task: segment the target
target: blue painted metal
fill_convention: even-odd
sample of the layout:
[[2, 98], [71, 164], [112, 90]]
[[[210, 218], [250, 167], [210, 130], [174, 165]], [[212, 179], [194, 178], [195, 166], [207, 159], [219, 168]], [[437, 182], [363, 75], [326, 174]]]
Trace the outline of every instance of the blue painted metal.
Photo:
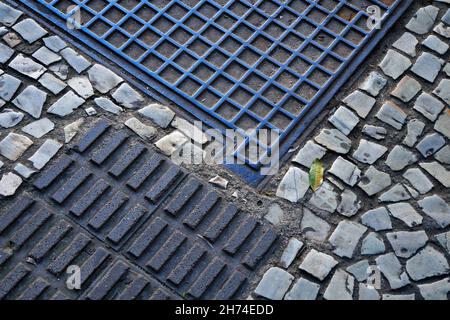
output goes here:
[[[289, 0], [214, 0], [149, 0], [145, 1], [127, 0], [20, 0], [25, 3], [39, 3], [67, 22], [76, 11], [74, 7], [67, 9], [70, 4], [81, 9], [83, 17], [88, 18], [82, 23], [81, 31], [163, 85], [169, 98], [186, 110], [203, 120], [199, 110], [222, 124], [220, 130], [233, 129], [240, 131], [246, 138], [246, 142], [240, 146], [240, 152], [254, 136], [246, 130], [250, 122], [255, 129], [277, 129], [280, 133], [280, 152], [283, 154], [320, 111], [340, 86], [336, 86], [336, 82], [344, 82], [354, 66], [361, 62], [385, 32], [412, 1], [408, 0], [395, 0], [390, 6], [381, 0]], [[385, 13], [381, 30], [365, 28], [368, 15], [359, 4], [376, 5]], [[250, 168], [230, 167], [254, 184], [262, 179], [254, 170], [260, 167], [260, 163], [248, 163]], [[262, 83], [258, 86], [249, 82], [256, 79]], [[304, 71], [298, 68], [297, 62], [304, 64]], [[223, 59], [219, 65], [214, 59], [219, 56]], [[263, 69], [267, 65], [271, 65], [273, 70]], [[266, 113], [259, 110], [262, 105], [266, 108]], [[198, 71], [210, 72], [208, 77]], [[334, 61], [333, 69], [329, 63], [330, 59]], [[248, 59], [250, 52], [255, 58]], [[242, 158], [239, 151], [236, 156]]]

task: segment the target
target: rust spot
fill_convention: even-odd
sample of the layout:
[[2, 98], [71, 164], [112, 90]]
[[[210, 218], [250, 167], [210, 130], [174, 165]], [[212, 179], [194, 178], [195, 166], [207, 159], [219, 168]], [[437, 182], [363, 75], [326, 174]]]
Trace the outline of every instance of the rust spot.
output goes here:
[[380, 1], [389, 6], [390, 6], [395, 3], [396, 0], [382, 0]]
[[342, 18], [350, 22], [351, 22], [356, 15], [355, 13], [351, 12], [339, 12], [338, 15]]

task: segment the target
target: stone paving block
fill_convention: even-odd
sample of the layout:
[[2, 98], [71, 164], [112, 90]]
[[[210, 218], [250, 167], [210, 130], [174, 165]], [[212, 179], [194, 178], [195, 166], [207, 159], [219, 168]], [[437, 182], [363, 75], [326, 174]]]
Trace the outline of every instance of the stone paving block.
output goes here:
[[314, 138], [316, 142], [330, 150], [340, 154], [345, 154], [349, 152], [351, 148], [351, 140], [337, 129], [324, 129]]
[[84, 123], [85, 122], [84, 118], [81, 118], [71, 123], [64, 127], [64, 141], [65, 143], [69, 143], [77, 134]]
[[338, 194], [334, 190], [333, 186], [325, 182], [313, 194], [308, 203], [320, 210], [328, 211], [328, 212], [332, 213], [336, 211], [338, 204], [338, 199], [337, 201]]
[[423, 157], [427, 158], [431, 156], [437, 152], [439, 150], [446, 144], [445, 140], [440, 134], [436, 133], [426, 135], [416, 146], [416, 149], [421, 153]]
[[27, 57], [26, 58], [23, 54], [19, 54], [9, 63], [9, 67], [24, 75], [36, 80], [47, 70], [44, 66]]
[[434, 126], [434, 129], [439, 132], [446, 136], [449, 140], [450, 138], [450, 113], [447, 109], [445, 112], [444, 111], [440, 117], [439, 117]]
[[57, 78], [47, 71], [46, 73], [41, 76], [38, 81], [42, 85], [47, 89], [56, 95], [57, 94], [61, 92], [68, 85], [62, 81]]
[[280, 263], [283, 268], [287, 269], [293, 262], [302, 248], [304, 244], [302, 242], [295, 238], [291, 238], [288, 243], [288, 244], [284, 250], [280, 259]]
[[409, 121], [408, 120], [407, 129], [407, 134], [404, 139], [402, 143], [410, 147], [413, 147], [417, 142], [419, 138], [422, 134], [424, 130], [426, 125], [421, 121], [417, 119], [413, 119]]
[[136, 91], [127, 84], [124, 83], [117, 89], [113, 92], [112, 96], [116, 102], [120, 104], [122, 106], [129, 109], [135, 109], [141, 107], [144, 102], [144, 100], [142, 96]]
[[24, 117], [24, 114], [20, 112], [16, 112], [11, 109], [3, 109], [3, 112], [0, 113], [0, 127], [5, 128], [10, 128], [15, 126], [21, 122]]
[[410, 59], [399, 53], [391, 49], [389, 49], [386, 55], [382, 61], [379, 66], [384, 73], [395, 80], [401, 76], [406, 70], [410, 68], [412, 64]]
[[369, 266], [368, 260], [362, 260], [358, 262], [353, 264], [346, 268], [346, 271], [354, 276], [357, 281], [360, 282], [367, 280], [368, 276], [368, 272]]
[[432, 176], [441, 183], [444, 187], [449, 188], [450, 186], [450, 170], [448, 170], [443, 166], [437, 162], [433, 162], [429, 163], [420, 163], [419, 165]]
[[5, 157], [12, 161], [17, 160], [33, 143], [33, 141], [25, 136], [21, 135], [11, 132], [4, 138], [0, 142], [0, 154]]
[[379, 300], [381, 299], [380, 295], [377, 290], [370, 286], [362, 283], [360, 283], [359, 286], [359, 300], [369, 301], [370, 300]]
[[341, 197], [341, 200], [338, 207], [337, 206], [337, 211], [342, 215], [348, 217], [350, 217], [356, 215], [361, 207], [361, 202], [358, 198], [358, 197], [355, 193], [348, 189], [345, 189], [341, 194], [340, 199]]
[[4, 74], [0, 76], [0, 98], [6, 101], [9, 101], [14, 95], [19, 87], [21, 83], [21, 80], [7, 74]]
[[429, 245], [426, 247], [413, 257], [408, 260], [406, 264], [406, 269], [411, 278], [416, 281], [421, 280], [432, 277], [448, 274], [450, 270], [446, 257], [440, 252]]
[[298, 201], [304, 197], [309, 188], [309, 175], [301, 169], [295, 167], [291, 167], [283, 178], [277, 190], [276, 195], [289, 201], [294, 203]]
[[407, 24], [406, 27], [409, 30], [418, 34], [424, 34], [432, 30], [432, 28], [439, 12], [439, 8], [434, 6], [430, 5], [425, 7], [420, 8]]
[[400, 81], [395, 88], [390, 94], [398, 98], [404, 102], [407, 102], [413, 99], [418, 93], [421, 89], [421, 86], [419, 82], [413, 78], [409, 77], [410, 76], [405, 76]]
[[449, 45], [438, 38], [438, 37], [434, 35], [430, 35], [422, 42], [424, 46], [440, 54], [441, 55], [445, 54], [449, 48]]
[[450, 164], [450, 145], [449, 147], [448, 145], [444, 147], [434, 155], [435, 159], [444, 164]]
[[41, 119], [33, 122], [27, 125], [22, 128], [22, 131], [36, 138], [40, 138], [54, 129], [55, 125], [54, 123], [47, 118], [43, 118]]
[[315, 215], [308, 209], [304, 208], [304, 213], [302, 218], [300, 227], [302, 234], [306, 239], [310, 240], [321, 241], [325, 241], [328, 237], [331, 227], [326, 221]]
[[5, 63], [11, 58], [14, 53], [14, 50], [5, 45], [0, 43], [0, 62], [1, 64]]
[[400, 262], [394, 253], [389, 253], [378, 257], [375, 259], [378, 267], [383, 275], [385, 276], [389, 283], [391, 289], [398, 289], [403, 287], [409, 284], [410, 282], [409, 278], [405, 271], [404, 271]]
[[303, 278], [299, 278], [292, 287], [292, 288], [286, 295], [284, 299], [287, 300], [314, 300], [316, 299], [320, 289], [320, 285]]
[[56, 76], [62, 80], [66, 80], [68, 76], [69, 72], [69, 67], [66, 63], [62, 62], [58, 62], [49, 66], [48, 69], [53, 72]]
[[396, 129], [401, 130], [407, 118], [407, 114], [397, 105], [390, 101], [386, 101], [382, 106], [376, 115], [378, 119], [390, 125]]
[[84, 99], [88, 99], [90, 97], [94, 95], [93, 87], [87, 77], [83, 76], [78, 76], [80, 77], [74, 77], [70, 78], [67, 82], [70, 87], [81, 97]]
[[404, 301], [411, 300], [415, 300], [415, 294], [405, 295], [399, 295], [383, 294], [382, 299], [383, 300], [397, 300]]
[[363, 82], [360, 86], [359, 88], [364, 91], [375, 97], [376, 97], [385, 86], [387, 84], [387, 80], [382, 75], [377, 72], [373, 71], [369, 75]]
[[328, 241], [334, 248], [333, 252], [338, 256], [343, 257], [352, 258], [356, 247], [363, 234], [367, 231], [367, 228], [360, 224], [355, 222], [345, 220], [340, 222], [330, 237]]
[[379, 200], [381, 202], [397, 202], [411, 199], [411, 194], [410, 194], [405, 186], [399, 183], [398, 183], [387, 191], [380, 195]]
[[358, 147], [353, 154], [352, 157], [358, 161], [364, 163], [369, 164], [373, 164], [385, 154], [389, 150], [385, 146], [365, 140], [366, 139], [361, 139]]
[[133, 117], [124, 122], [124, 124], [139, 136], [142, 138], [146, 140], [151, 140], [156, 134], [156, 130], [153, 126], [146, 125], [137, 119]]
[[447, 300], [448, 294], [450, 291], [450, 279], [447, 278], [442, 280], [426, 284], [422, 284], [417, 286], [419, 287], [420, 293], [425, 300]]
[[361, 223], [375, 230], [376, 231], [388, 230], [392, 229], [392, 224], [389, 215], [388, 211], [384, 207], [380, 207], [380, 208], [373, 209], [368, 211], [361, 216]]
[[414, 109], [424, 115], [425, 117], [434, 122], [444, 108], [444, 104], [441, 102], [436, 98], [426, 93], [422, 93], [417, 99], [414, 106]]
[[20, 34], [22, 38], [24, 38], [27, 42], [32, 43], [36, 41], [41, 38], [47, 34], [47, 31], [40, 26], [37, 22], [30, 18], [27, 18], [14, 25], [13, 28], [16, 32]]
[[435, 236], [436, 239], [439, 243], [446, 251], [450, 253], [450, 232], [444, 232], [446, 233], [442, 233]]
[[68, 92], [49, 107], [47, 111], [48, 113], [55, 114], [61, 117], [64, 117], [72, 113], [77, 108], [84, 104], [85, 100], [76, 95], [73, 91], [68, 91]]
[[424, 230], [412, 232], [403, 231], [388, 233], [386, 235], [396, 255], [401, 258], [409, 258], [415, 254], [419, 249], [425, 246], [428, 241], [428, 237]]
[[388, 132], [387, 131], [384, 127], [380, 127], [371, 125], [365, 125], [362, 131], [362, 132], [368, 136], [373, 138], [377, 140], [383, 140], [385, 139]]
[[393, 47], [407, 54], [412, 57], [416, 57], [416, 47], [419, 42], [415, 36], [408, 32], [404, 32], [400, 38], [396, 41], [393, 43]]
[[354, 284], [354, 278], [346, 272], [340, 269], [338, 269], [334, 274], [327, 288], [324, 293], [324, 298], [328, 300], [352, 300], [353, 296]]
[[43, 39], [45, 46], [54, 52], [59, 52], [63, 49], [67, 47], [67, 46], [66, 42], [62, 40], [59, 36], [53, 35], [54, 36], [50, 36]]
[[338, 129], [343, 133], [348, 136], [350, 133], [356, 126], [359, 122], [359, 118], [355, 114], [345, 107], [341, 106], [329, 119], [329, 123], [330, 122]]
[[418, 160], [417, 156], [412, 152], [408, 150], [401, 146], [396, 145], [389, 154], [386, 160], [386, 165], [392, 169], [394, 171], [400, 171], [407, 167], [408, 166], [417, 162]]
[[3, 174], [0, 180], [0, 196], [7, 197], [14, 195], [22, 183], [23, 182], [21, 178], [15, 174], [10, 172], [9, 173]]
[[[348, 96], [343, 100], [344, 103], [355, 111], [356, 111], [359, 116], [365, 119], [368, 115], [377, 101], [375, 99], [357, 90]], [[369, 80], [370, 82], [375, 81], [381, 82], [380, 83], [377, 88], [370, 88], [369, 83], [365, 86], [362, 87], [371, 93], [378, 92], [383, 88], [386, 82], [382, 80], [377, 76], [373, 76], [378, 78], [373, 80]]]
[[78, 73], [80, 73], [87, 69], [87, 68], [91, 66], [91, 64], [88, 60], [71, 48], [66, 48], [62, 50], [61, 49], [60, 53], [62, 56], [71, 67]]
[[408, 170], [403, 174], [403, 177], [409, 181], [414, 188], [422, 194], [425, 194], [429, 192], [434, 186], [433, 184], [421, 170], [417, 168], [413, 168]]
[[392, 216], [402, 221], [409, 227], [415, 227], [422, 224], [423, 218], [420, 214], [417, 213], [417, 212], [411, 204], [407, 203], [397, 203], [389, 205], [388, 204], [388, 208]]
[[114, 103], [110, 100], [106, 98], [102, 97], [98, 97], [100, 98], [95, 98], [94, 101], [95, 102], [97, 106], [106, 111], [116, 115], [120, 114], [123, 110], [124, 109]]
[[325, 156], [326, 152], [326, 149], [310, 140], [305, 145], [297, 154], [293, 159], [292, 161], [296, 163], [300, 164], [308, 168], [310, 168], [312, 164], [315, 159], [321, 159]]
[[354, 186], [358, 182], [361, 175], [361, 171], [356, 165], [345, 159], [341, 157], [338, 157], [333, 164], [329, 171], [329, 172], [337, 177], [350, 186]]
[[441, 69], [444, 64], [444, 60], [439, 58], [434, 55], [427, 52], [423, 52], [411, 69], [412, 72], [424, 79], [430, 82], [434, 82]]
[[32, 57], [39, 61], [41, 63], [47, 66], [51, 64], [61, 60], [62, 58], [58, 55], [54, 53], [50, 50], [47, 48], [43, 46], [32, 54]]
[[285, 271], [281, 269], [277, 268], [270, 268], [264, 275], [261, 281], [255, 290], [255, 293], [260, 296], [273, 300], [282, 300], [289, 288], [294, 279], [292, 275]]
[[29, 161], [33, 163], [33, 166], [37, 169], [42, 169], [56, 154], [62, 146], [62, 144], [57, 141], [51, 139], [47, 139], [35, 153], [29, 159]]
[[32, 85], [30, 85], [23, 90], [13, 101], [14, 105], [20, 109], [26, 112], [32, 116], [37, 119], [40, 118], [43, 107], [45, 102], [47, 98], [47, 94], [41, 90]]
[[450, 38], [450, 27], [445, 25], [445, 24], [441, 22], [436, 25], [436, 26], [433, 30], [433, 31], [442, 36], [448, 39]]
[[11, 7], [3, 3], [0, 3], [0, 22], [6, 26], [10, 27], [11, 26], [15, 24], [15, 23], [19, 18], [22, 14], [22, 12]]
[[36, 170], [29, 168], [26, 166], [20, 163], [19, 163], [15, 165], [14, 170], [15, 172], [21, 176], [21, 177], [26, 179], [32, 176], [33, 174], [37, 172]]
[[390, 175], [384, 172], [379, 171], [375, 167], [371, 166], [367, 170], [363, 175], [361, 180], [357, 185], [366, 192], [370, 196], [374, 195], [382, 191], [391, 185], [392, 181]]
[[[375, 232], [371, 232], [363, 239], [361, 247], [361, 254], [364, 255], [375, 255], [380, 254], [385, 252], [386, 248], [382, 237], [376, 233]], [[366, 271], [367, 273], [367, 268]]]
[[313, 249], [306, 255], [303, 261], [299, 267], [301, 270], [305, 271], [313, 276], [318, 279], [322, 281], [326, 278], [331, 271], [338, 263], [334, 258], [326, 254], [317, 251]]
[[447, 103], [447, 106], [450, 105], [450, 80], [448, 79], [443, 79], [439, 84], [437, 88], [432, 92], [439, 97], [446, 103]]
[[425, 198], [417, 202], [425, 214], [432, 218], [441, 228], [447, 227], [450, 223], [450, 207], [440, 196], [434, 195]]
[[90, 68], [88, 72], [89, 79], [95, 89], [104, 94], [107, 93], [114, 88], [119, 84], [123, 82], [123, 79], [104, 66], [96, 64]]

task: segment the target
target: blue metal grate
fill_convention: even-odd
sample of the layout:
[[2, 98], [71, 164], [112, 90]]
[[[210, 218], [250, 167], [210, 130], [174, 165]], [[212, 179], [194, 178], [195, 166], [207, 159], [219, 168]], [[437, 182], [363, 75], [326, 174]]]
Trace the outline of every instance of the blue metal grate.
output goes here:
[[[70, 6], [81, 8], [82, 24], [81, 30], [121, 56], [171, 90], [171, 99], [178, 102], [178, 98], [189, 101], [191, 106], [179, 103], [185, 109], [199, 108], [224, 124], [224, 128], [237, 129], [247, 138], [251, 138], [253, 129], [279, 129], [281, 145], [293, 128], [300, 125], [307, 114], [313, 110], [317, 101], [335, 79], [348, 68], [348, 63], [353, 60], [378, 31], [367, 28], [368, 15], [365, 9], [370, 5], [377, 5], [387, 20], [402, 0], [201, 0], [151, 0], [146, 1], [128, 0], [36, 0], [67, 21], [75, 12]], [[257, 169], [258, 163], [250, 165]]]

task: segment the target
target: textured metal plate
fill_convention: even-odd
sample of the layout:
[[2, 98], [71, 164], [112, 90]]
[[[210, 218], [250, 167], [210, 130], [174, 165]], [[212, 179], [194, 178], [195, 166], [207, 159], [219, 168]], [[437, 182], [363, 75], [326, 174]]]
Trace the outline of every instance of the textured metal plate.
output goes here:
[[[337, 78], [345, 73], [351, 75], [349, 68], [360, 56], [364, 58], [379, 38], [378, 34], [385, 32], [411, 1], [407, 0], [216, 0], [151, 0], [147, 1], [127, 0], [21, 0], [26, 3], [40, 4], [52, 12], [47, 18], [57, 15], [62, 21], [70, 21], [78, 7], [82, 18], [81, 32], [124, 59], [169, 90], [169, 98], [207, 123], [203, 115], [209, 116], [222, 123], [221, 131], [228, 128], [239, 130], [247, 139], [236, 154], [256, 170], [261, 164], [248, 162], [244, 155], [248, 140], [254, 138], [255, 129], [279, 129], [280, 137], [278, 141], [282, 155], [294, 140], [291, 135], [294, 130], [297, 137], [314, 118], [332, 96], [327, 96], [319, 105], [318, 100], [324, 95]], [[366, 8], [372, 5], [378, 6], [383, 17], [381, 30], [368, 28]], [[260, 146], [268, 152], [270, 147]]]
[[[35, 192], [20, 195], [15, 203], [0, 207], [0, 298], [17, 298], [39, 285], [41, 292], [33, 298], [44, 298], [63, 294], [69, 298], [116, 299], [133, 290], [140, 290], [135, 298], [170, 297], [201, 299], [225, 299], [242, 298], [248, 291], [248, 285], [260, 264], [272, 251], [277, 238], [275, 231], [226, 201], [214, 190], [133, 138], [125, 131], [113, 129], [107, 120], [101, 119], [72, 147], [71, 152], [63, 154], [33, 181]], [[68, 292], [64, 287], [63, 274], [69, 264], [80, 265], [86, 274], [87, 283], [81, 292]], [[25, 262], [32, 257], [35, 265]], [[43, 199], [36, 203], [32, 199]]]

